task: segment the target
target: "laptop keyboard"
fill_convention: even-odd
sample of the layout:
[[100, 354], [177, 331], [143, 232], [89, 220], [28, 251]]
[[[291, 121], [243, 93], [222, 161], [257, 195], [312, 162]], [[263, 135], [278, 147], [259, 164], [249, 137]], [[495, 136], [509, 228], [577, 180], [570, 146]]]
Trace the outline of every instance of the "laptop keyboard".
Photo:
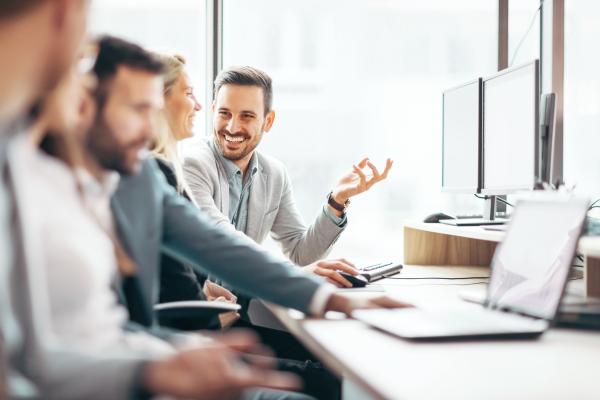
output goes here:
[[464, 336], [485, 334], [504, 333], [534, 332], [543, 331], [547, 325], [545, 321], [541, 321], [526, 317], [480, 308], [473, 307], [472, 309], [441, 309], [429, 310], [416, 308], [412, 309], [390, 310], [365, 310], [353, 314], [356, 318], [375, 327], [399, 336], [407, 338], [457, 336]]

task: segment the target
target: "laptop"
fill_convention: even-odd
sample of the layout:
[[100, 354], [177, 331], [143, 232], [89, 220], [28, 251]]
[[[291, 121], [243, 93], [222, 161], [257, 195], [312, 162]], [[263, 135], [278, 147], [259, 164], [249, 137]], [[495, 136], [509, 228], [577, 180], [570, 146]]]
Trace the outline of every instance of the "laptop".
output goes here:
[[428, 340], [475, 339], [536, 338], [546, 331], [556, 315], [566, 284], [570, 269], [589, 203], [582, 199], [556, 199], [524, 200], [519, 203], [513, 214], [504, 240], [497, 248], [492, 261], [492, 270], [484, 304], [467, 308], [426, 308], [357, 310], [351, 316], [376, 328], [409, 340]]

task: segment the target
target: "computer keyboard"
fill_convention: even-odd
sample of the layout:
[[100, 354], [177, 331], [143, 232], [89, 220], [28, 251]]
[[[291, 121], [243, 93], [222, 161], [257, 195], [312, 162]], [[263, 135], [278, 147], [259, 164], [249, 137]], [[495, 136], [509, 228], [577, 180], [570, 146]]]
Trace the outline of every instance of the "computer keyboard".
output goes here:
[[392, 264], [392, 262], [386, 262], [384, 263], [380, 263], [365, 267], [361, 270], [365, 271], [370, 271], [385, 267]]
[[399, 273], [403, 266], [401, 263], [389, 262], [384, 262], [361, 268], [360, 274], [368, 280], [368, 282], [373, 282]]
[[483, 215], [479, 214], [465, 214], [463, 215], [456, 215], [456, 219], [479, 219], [483, 218]]

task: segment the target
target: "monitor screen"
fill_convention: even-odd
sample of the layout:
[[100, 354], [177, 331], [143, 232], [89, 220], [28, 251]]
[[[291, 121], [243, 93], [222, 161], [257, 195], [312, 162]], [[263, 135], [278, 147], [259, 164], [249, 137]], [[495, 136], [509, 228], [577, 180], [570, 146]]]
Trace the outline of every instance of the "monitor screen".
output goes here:
[[505, 238], [496, 251], [492, 264], [492, 273], [487, 296], [488, 304], [496, 307], [507, 308], [545, 319], [552, 319], [556, 313], [570, 269], [588, 205], [587, 200], [577, 199], [553, 200], [522, 201], [518, 205], [513, 215]]
[[535, 184], [536, 158], [536, 144], [539, 118], [538, 113], [538, 61], [523, 66], [504, 71], [488, 79], [483, 80], [483, 167], [482, 193], [486, 194], [497, 195], [507, 194], [515, 191], [533, 189]]
[[447, 191], [475, 193], [479, 190], [479, 157], [480, 135], [480, 88], [481, 80], [477, 80], [443, 92], [442, 160], [442, 190]]

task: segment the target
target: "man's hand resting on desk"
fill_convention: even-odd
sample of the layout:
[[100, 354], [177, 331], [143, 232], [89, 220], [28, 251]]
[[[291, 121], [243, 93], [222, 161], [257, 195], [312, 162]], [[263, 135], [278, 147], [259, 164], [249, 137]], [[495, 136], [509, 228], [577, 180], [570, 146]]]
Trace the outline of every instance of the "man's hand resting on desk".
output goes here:
[[411, 304], [396, 300], [388, 296], [368, 297], [359, 297], [337, 293], [333, 293], [329, 299], [326, 305], [325, 311], [334, 311], [341, 312], [351, 317], [352, 312], [359, 309], [391, 308], [403, 308], [414, 307]]
[[350, 282], [336, 271], [342, 271], [350, 274], [354, 276], [358, 275], [359, 271], [352, 263], [344, 259], [339, 259], [337, 260], [321, 260], [313, 263], [306, 266], [302, 267], [305, 272], [312, 273], [324, 277], [328, 282], [333, 284], [338, 287], [352, 287], [352, 283]]

